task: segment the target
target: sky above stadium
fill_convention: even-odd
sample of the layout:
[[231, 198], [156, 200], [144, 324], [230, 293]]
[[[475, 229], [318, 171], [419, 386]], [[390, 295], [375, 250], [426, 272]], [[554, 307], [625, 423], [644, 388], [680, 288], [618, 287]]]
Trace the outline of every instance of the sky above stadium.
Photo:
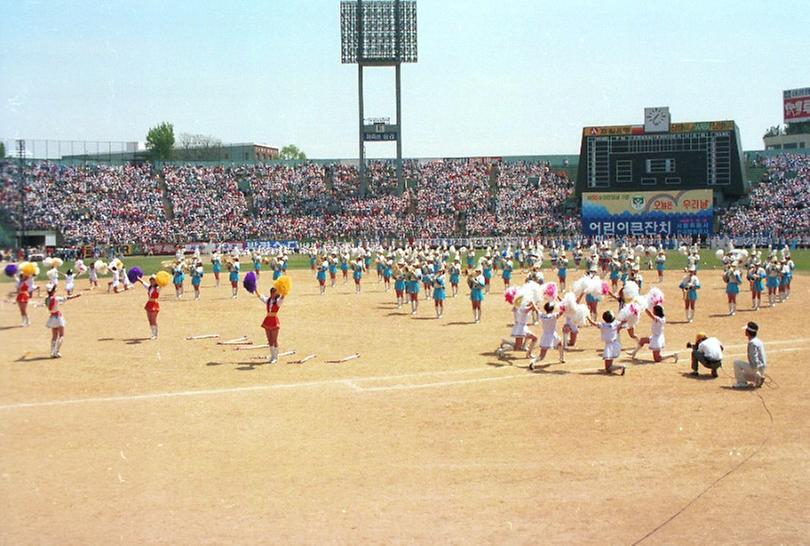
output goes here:
[[[644, 106], [670, 106], [673, 122], [735, 119], [740, 126], [744, 149], [761, 149], [764, 130], [782, 122], [781, 90], [810, 86], [810, 10], [806, 1], [681, 0], [677, 2], [621, 0], [580, 1], [508, 0], [503, 2], [418, 0], [419, 63], [403, 65], [403, 156], [420, 157], [578, 153], [582, 126], [642, 123]], [[0, 38], [0, 138], [143, 141], [149, 127], [168, 120], [180, 132], [212, 135], [226, 142], [257, 142], [279, 147], [293, 142], [314, 158], [357, 157], [357, 67], [340, 63], [339, 0], [193, 1], [107, 2], [24, 0], [3, 2]], [[394, 69], [366, 69], [365, 116], [395, 118]], [[368, 144], [369, 157], [394, 157], [394, 144]]]

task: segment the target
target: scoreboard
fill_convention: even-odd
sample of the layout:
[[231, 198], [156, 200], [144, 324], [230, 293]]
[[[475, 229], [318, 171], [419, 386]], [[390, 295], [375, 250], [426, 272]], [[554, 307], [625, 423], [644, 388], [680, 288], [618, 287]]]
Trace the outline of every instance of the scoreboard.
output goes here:
[[588, 127], [583, 129], [576, 189], [577, 197], [584, 192], [627, 191], [677, 191], [697, 189], [712, 189], [727, 196], [746, 194], [739, 130], [734, 121], [715, 121], [713, 122], [673, 123], [664, 131], [649, 132], [643, 125]]

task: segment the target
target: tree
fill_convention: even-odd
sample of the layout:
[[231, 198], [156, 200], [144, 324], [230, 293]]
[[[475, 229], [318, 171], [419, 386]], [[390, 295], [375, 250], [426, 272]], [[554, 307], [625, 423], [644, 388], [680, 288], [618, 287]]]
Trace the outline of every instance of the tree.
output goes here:
[[146, 139], [146, 146], [151, 152], [154, 159], [161, 160], [167, 160], [171, 159], [175, 142], [174, 132], [172, 123], [164, 122], [152, 128], [148, 132]]
[[282, 148], [279, 155], [279, 159], [286, 160], [307, 160], [306, 154], [295, 145], [289, 144]]
[[789, 135], [806, 134], [810, 134], [810, 121], [806, 122], [795, 122], [787, 124], [786, 123], [785, 134]]
[[777, 136], [780, 136], [784, 134], [784, 129], [778, 125], [769, 128], [766, 132], [764, 136], [765, 138]]
[[5, 149], [5, 144], [2, 142], [0, 142], [0, 159], [1, 159], [5, 158], [6, 154]]
[[181, 133], [179, 137], [179, 147], [176, 151], [179, 159], [197, 161], [213, 161], [222, 159], [223, 154], [222, 147], [223, 149], [222, 141], [214, 137], [207, 135], [197, 134]]

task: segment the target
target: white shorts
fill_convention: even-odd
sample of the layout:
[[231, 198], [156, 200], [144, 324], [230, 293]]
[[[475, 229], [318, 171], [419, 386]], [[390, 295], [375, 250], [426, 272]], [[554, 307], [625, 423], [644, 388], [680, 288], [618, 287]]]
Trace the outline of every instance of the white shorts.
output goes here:
[[540, 341], [540, 347], [544, 349], [551, 349], [555, 348], [559, 345], [561, 341], [556, 331], [549, 334], [544, 334]]
[[63, 316], [59, 315], [57, 316], [51, 315], [46, 323], [46, 327], [50, 329], [54, 328], [65, 327], [66, 323]]
[[510, 335], [513, 337], [524, 337], [531, 334], [530, 330], [528, 329], [528, 325], [525, 323], [515, 323], [513, 327]]
[[65, 285], [65, 289], [66, 291], [70, 291], [74, 289], [74, 284], [70, 283], [72, 284], [67, 284]]
[[615, 341], [606, 344], [603, 352], [603, 359], [612, 360], [620, 356], [620, 351], [621, 347], [619, 342]]
[[660, 335], [651, 337], [650, 338], [649, 346], [651, 350], [655, 350], [659, 351], [664, 349], [665, 339], [663, 334]]

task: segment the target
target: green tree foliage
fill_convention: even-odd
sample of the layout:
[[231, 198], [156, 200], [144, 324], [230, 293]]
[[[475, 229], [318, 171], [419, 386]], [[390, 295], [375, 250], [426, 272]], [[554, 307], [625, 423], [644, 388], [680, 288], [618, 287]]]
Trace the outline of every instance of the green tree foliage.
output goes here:
[[171, 123], [164, 122], [152, 128], [148, 132], [146, 139], [146, 146], [151, 152], [154, 159], [161, 160], [168, 160], [172, 158], [175, 141], [173, 126]]
[[306, 154], [295, 145], [289, 144], [282, 148], [279, 155], [279, 159], [286, 160], [306, 160], [307, 158]]
[[789, 135], [806, 134], [810, 134], [810, 122], [795, 122], [793, 123], [786, 124], [785, 134]]
[[5, 144], [2, 142], [0, 142], [0, 159], [5, 158], [6, 156]]

